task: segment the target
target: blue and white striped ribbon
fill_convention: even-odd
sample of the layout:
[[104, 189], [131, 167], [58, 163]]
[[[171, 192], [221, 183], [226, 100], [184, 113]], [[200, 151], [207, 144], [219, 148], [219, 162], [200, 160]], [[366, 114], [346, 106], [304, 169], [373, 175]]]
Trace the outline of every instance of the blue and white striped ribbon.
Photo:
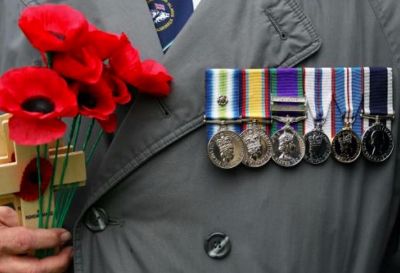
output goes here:
[[305, 131], [307, 133], [313, 130], [315, 126], [314, 121], [323, 122], [323, 131], [329, 136], [331, 136], [331, 125], [332, 121], [331, 117], [332, 87], [332, 68], [304, 68], [304, 83], [305, 93], [307, 100], [308, 106], [311, 113], [306, 120]]
[[352, 129], [360, 138], [363, 132], [362, 119], [360, 115], [363, 90], [364, 84], [362, 78], [362, 68], [358, 67], [353, 68], [335, 68], [335, 84], [336, 118], [336, 130], [337, 132], [344, 127], [346, 123], [352, 124]]
[[[233, 120], [240, 119], [241, 110], [240, 101], [240, 94], [242, 79], [242, 72], [238, 69], [210, 69], [206, 71], [206, 83], [205, 118], [208, 120]], [[207, 131], [208, 139], [211, 139], [214, 134], [220, 129], [220, 125], [210, 124], [207, 127]], [[240, 124], [236, 125], [229, 125], [228, 129], [235, 132], [240, 133]], [[226, 99], [226, 105], [220, 102]]]
[[[381, 116], [394, 114], [393, 103], [393, 81], [392, 68], [380, 68], [378, 67], [374, 68], [370, 68], [366, 67], [368, 68], [364, 68], [364, 114], [369, 115], [376, 115]], [[364, 128], [368, 128], [373, 121], [364, 118]], [[391, 128], [392, 120], [387, 118], [386, 125], [389, 129]]]

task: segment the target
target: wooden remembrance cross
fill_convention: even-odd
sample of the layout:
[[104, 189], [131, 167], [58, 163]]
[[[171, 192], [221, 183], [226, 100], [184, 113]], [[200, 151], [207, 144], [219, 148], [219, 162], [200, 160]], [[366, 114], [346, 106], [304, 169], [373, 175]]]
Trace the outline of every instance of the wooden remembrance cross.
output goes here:
[[[19, 145], [9, 139], [8, 128], [8, 120], [10, 116], [6, 114], [0, 116], [0, 206], [6, 205], [12, 207], [18, 212], [20, 219], [20, 224], [26, 227], [33, 228], [38, 228], [39, 220], [39, 201], [28, 202], [19, 197], [17, 194], [20, 190], [20, 185], [23, 173], [26, 167], [32, 159], [36, 159], [36, 146], [25, 146]], [[79, 183], [79, 186], [84, 186], [86, 179], [86, 169], [84, 152], [79, 151], [75, 152], [70, 152], [64, 180], [64, 185]], [[66, 158], [66, 153], [67, 147], [59, 147], [57, 160], [57, 164], [55, 170], [54, 189], [56, 190], [59, 184], [64, 162]], [[46, 219], [48, 202], [50, 193], [49, 186], [43, 195], [43, 219]], [[55, 148], [50, 145], [48, 151], [48, 155], [41, 154], [42, 157], [47, 156], [49, 161], [53, 164], [55, 157]], [[49, 223], [51, 223], [54, 212], [54, 194], [51, 204], [50, 215], [50, 219]]]

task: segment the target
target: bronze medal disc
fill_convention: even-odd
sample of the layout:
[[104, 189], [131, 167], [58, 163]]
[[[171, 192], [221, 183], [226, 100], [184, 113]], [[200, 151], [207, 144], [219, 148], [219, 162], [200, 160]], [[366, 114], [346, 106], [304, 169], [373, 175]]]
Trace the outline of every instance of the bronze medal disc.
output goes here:
[[226, 130], [224, 130], [216, 133], [208, 143], [208, 155], [212, 163], [218, 167], [224, 169], [231, 169], [237, 166], [241, 163], [243, 159], [245, 154], [245, 150], [243, 142], [239, 135], [234, 132]]
[[372, 126], [363, 134], [362, 141], [362, 152], [365, 158], [370, 161], [378, 163], [386, 161], [392, 153], [394, 148], [394, 144], [392, 132], [384, 125], [379, 123]]
[[361, 151], [361, 142], [359, 138], [354, 131], [348, 128], [346, 128], [337, 133], [332, 142], [332, 153], [335, 159], [342, 163], [351, 163], [357, 160], [360, 155]]
[[273, 153], [272, 158], [277, 165], [284, 167], [293, 167], [301, 162], [305, 154], [305, 144], [302, 138], [291, 126], [286, 126], [275, 133], [271, 138], [272, 142]]
[[268, 163], [272, 156], [272, 143], [269, 137], [264, 130], [254, 127], [250, 127], [241, 133], [241, 137], [244, 143], [245, 147], [245, 155], [242, 163], [246, 166], [255, 168], [263, 166]]

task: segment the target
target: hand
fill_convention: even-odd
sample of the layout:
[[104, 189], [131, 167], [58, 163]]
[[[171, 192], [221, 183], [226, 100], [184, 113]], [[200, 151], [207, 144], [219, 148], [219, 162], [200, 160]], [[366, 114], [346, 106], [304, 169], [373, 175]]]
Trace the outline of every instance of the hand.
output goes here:
[[67, 231], [63, 229], [29, 229], [19, 226], [17, 213], [11, 208], [0, 206], [0, 273], [61, 273], [66, 271], [71, 261], [72, 255], [72, 247], [63, 248], [58, 255], [41, 259], [33, 257], [25, 255], [39, 249], [45, 249], [60, 248], [71, 239], [71, 234]]

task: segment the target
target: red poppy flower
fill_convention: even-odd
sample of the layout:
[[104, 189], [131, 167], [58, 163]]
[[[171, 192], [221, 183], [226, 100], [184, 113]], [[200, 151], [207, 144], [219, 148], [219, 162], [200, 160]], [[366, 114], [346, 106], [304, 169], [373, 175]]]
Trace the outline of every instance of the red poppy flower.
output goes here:
[[118, 50], [112, 55], [109, 62], [111, 68], [116, 75], [121, 79], [129, 84], [134, 85], [134, 78], [135, 74], [139, 73], [141, 69], [141, 63], [139, 53], [132, 45], [127, 36], [123, 33], [121, 37], [120, 46]]
[[76, 93], [78, 102], [79, 112], [81, 115], [96, 119], [105, 120], [115, 111], [116, 105], [113, 97], [111, 88], [105, 80], [102, 78], [95, 84], [90, 85], [81, 83], [75, 83], [72, 88], [75, 93]]
[[[38, 200], [39, 196], [38, 174], [37, 169], [37, 158], [31, 160], [24, 170], [20, 186], [20, 191], [18, 194], [22, 199], [29, 202]], [[40, 157], [40, 168], [41, 186], [40, 190], [43, 195], [49, 185], [52, 175], [53, 169], [52, 164], [46, 159]]]
[[112, 74], [111, 70], [107, 68], [105, 68], [103, 72], [103, 78], [108, 84], [112, 91], [112, 93], [114, 100], [117, 104], [126, 104], [130, 102], [131, 100], [131, 95], [125, 82], [124, 82], [116, 76]]
[[84, 45], [91, 48], [97, 55], [101, 60], [105, 60], [110, 58], [113, 53], [116, 52], [121, 45], [121, 37], [116, 34], [107, 32], [97, 29], [93, 26], [92, 26], [87, 36], [87, 43]]
[[59, 138], [65, 133], [66, 127], [64, 123], [59, 119], [62, 117], [71, 117], [76, 115], [78, 110], [77, 105], [76, 96], [68, 87], [66, 82], [58, 74], [51, 70], [46, 68], [30, 67], [24, 67], [7, 71], [0, 79], [0, 110], [9, 113], [13, 115], [10, 120], [10, 137], [19, 144], [30, 145], [44, 144]]
[[112, 114], [105, 120], [97, 120], [102, 128], [106, 133], [113, 133], [116, 131], [117, 127], [117, 119], [116, 114]]
[[62, 53], [54, 54], [53, 59], [53, 69], [62, 75], [67, 78], [72, 79], [86, 83], [92, 84], [97, 82], [100, 78], [102, 74], [103, 65], [102, 60], [98, 57], [96, 53], [91, 47], [85, 47], [75, 51], [67, 53]]
[[80, 12], [67, 5], [61, 4], [45, 4], [37, 6], [31, 6], [25, 9], [22, 13], [19, 20], [19, 26], [33, 46], [42, 52], [65, 52], [75, 48], [79, 48], [83, 42], [88, 31], [88, 23], [84, 15]]
[[171, 87], [170, 89], [170, 84], [172, 77], [168, 72], [164, 66], [153, 60], [147, 60], [142, 63], [141, 66], [142, 67], [141, 72], [134, 77], [134, 81], [133, 85], [140, 91], [151, 95], [160, 96], [166, 96], [170, 93]]

